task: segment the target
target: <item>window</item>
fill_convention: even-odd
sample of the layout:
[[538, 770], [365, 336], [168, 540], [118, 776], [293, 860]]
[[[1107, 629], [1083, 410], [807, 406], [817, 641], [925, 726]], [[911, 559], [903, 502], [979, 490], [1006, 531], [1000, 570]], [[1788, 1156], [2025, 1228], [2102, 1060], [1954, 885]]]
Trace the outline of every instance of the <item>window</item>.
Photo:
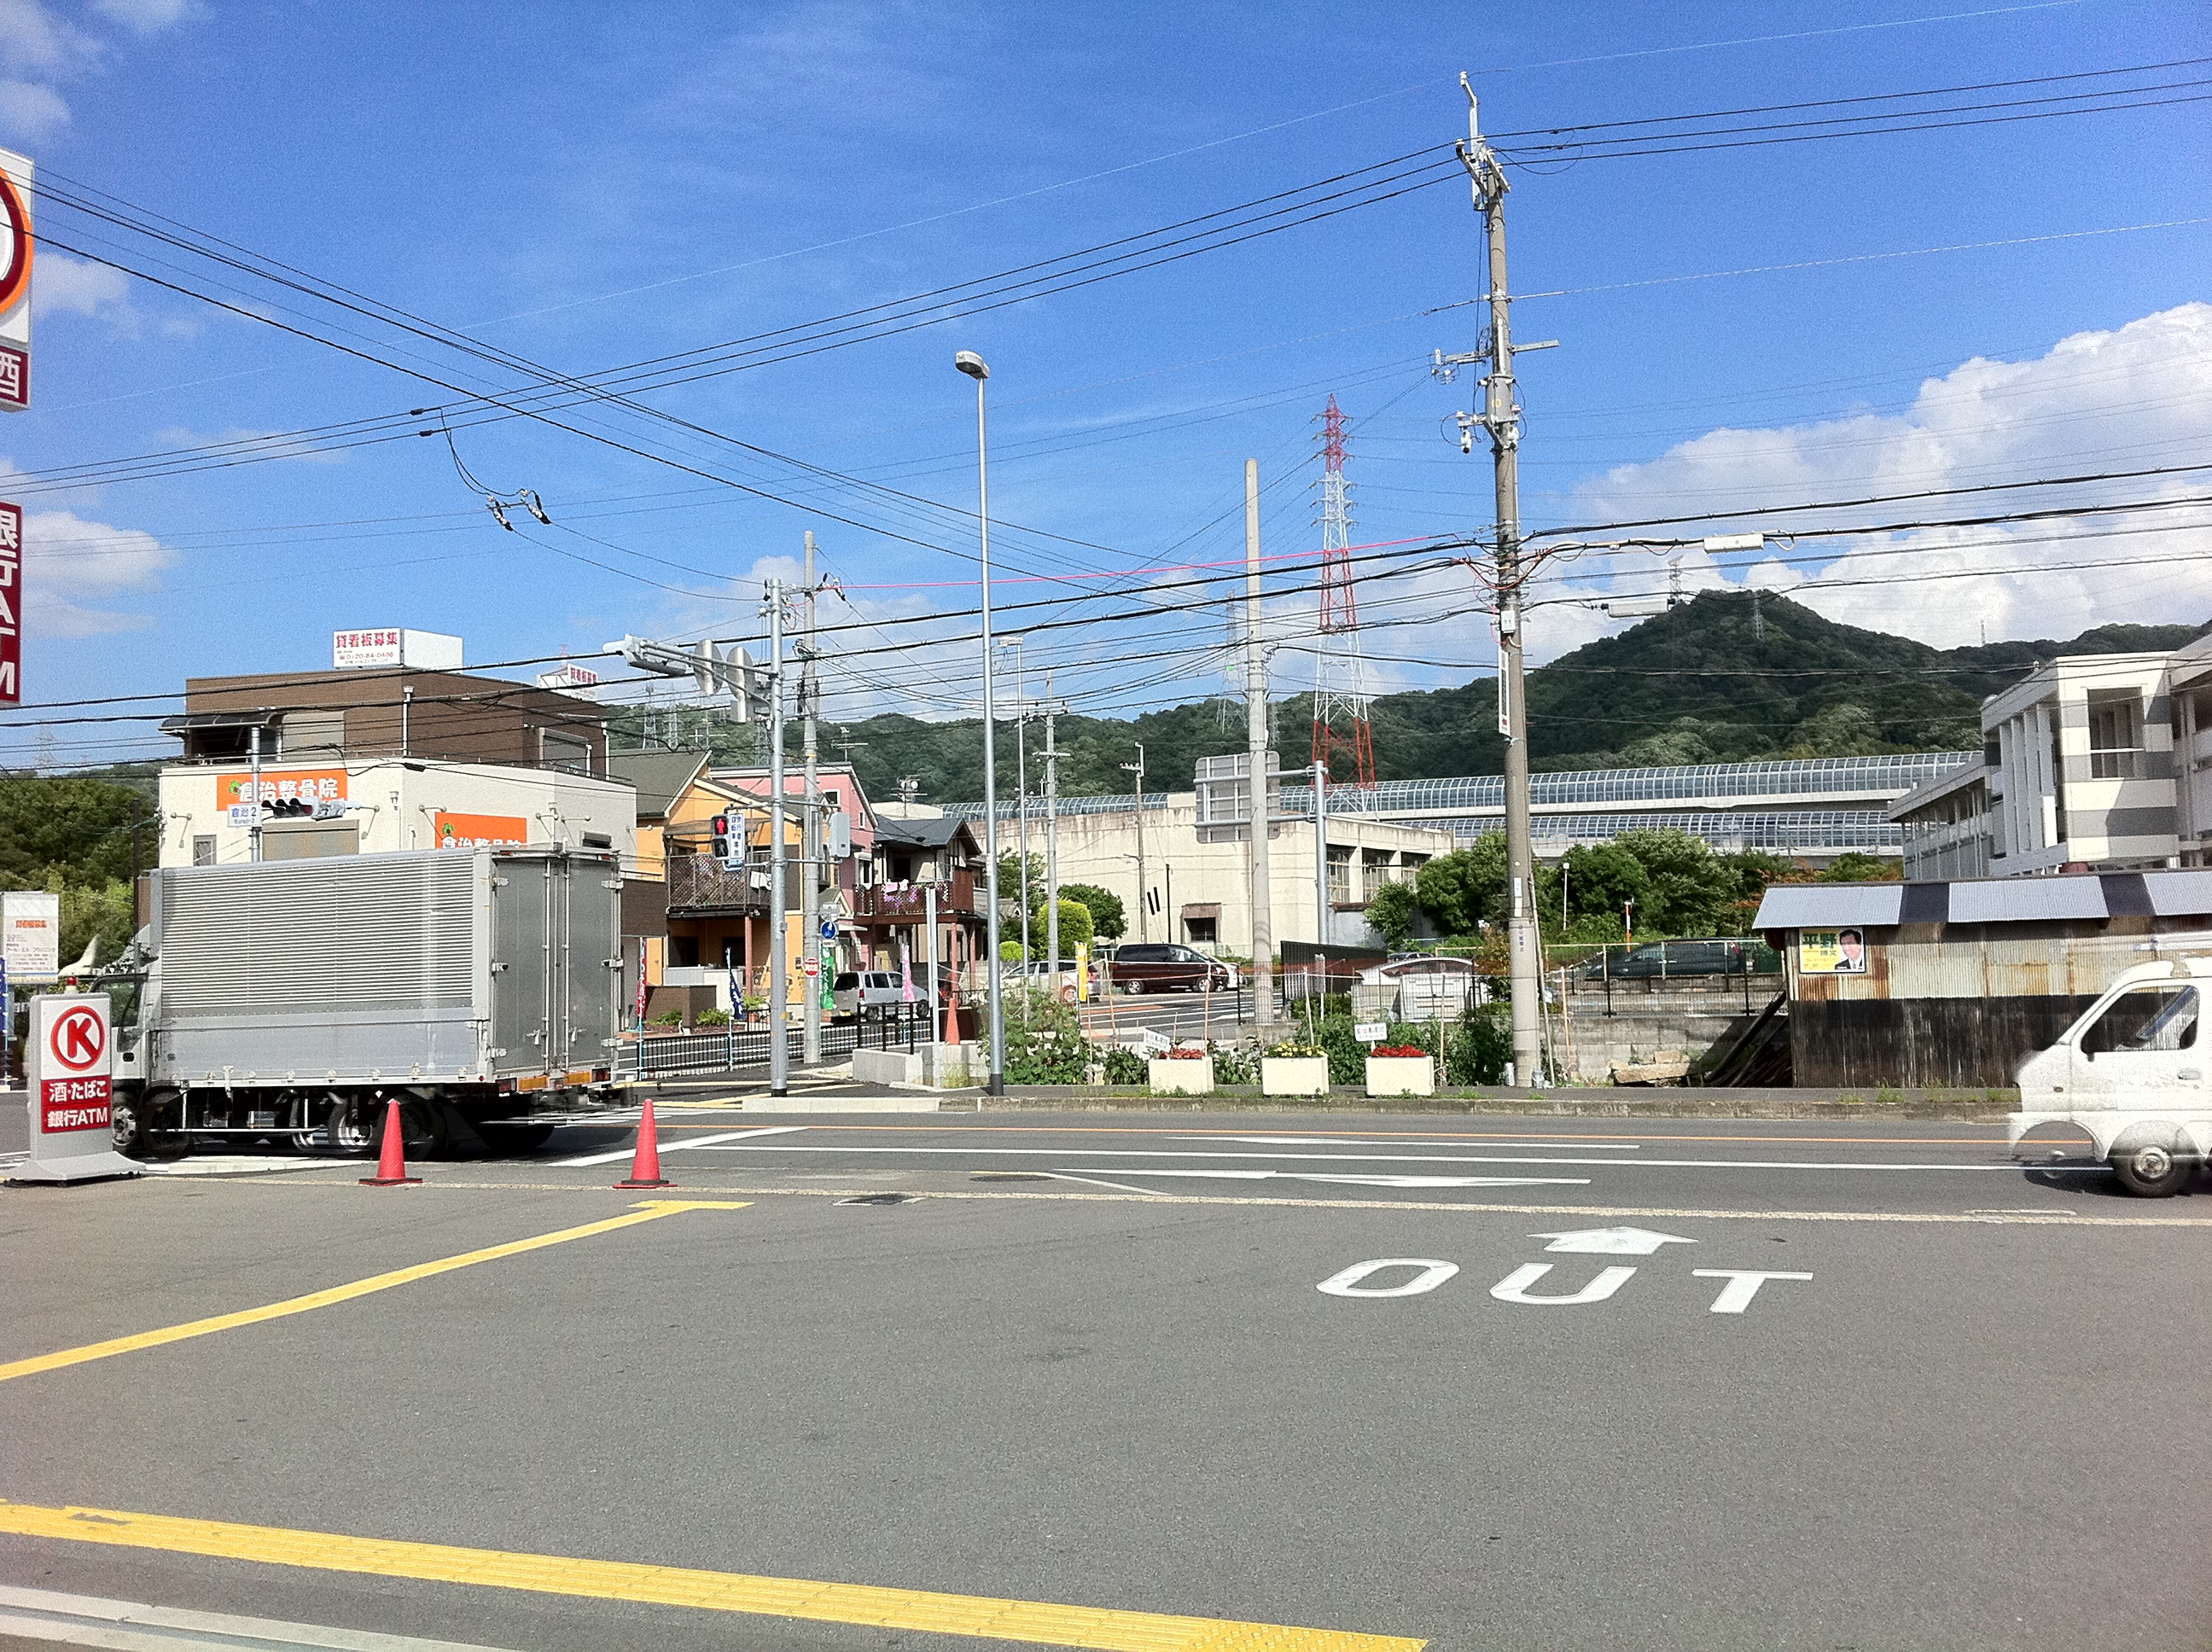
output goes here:
[[540, 767], [587, 775], [592, 773], [592, 744], [586, 738], [543, 729], [540, 732], [541, 754]]
[[2142, 708], [2140, 698], [2130, 691], [2106, 695], [2091, 695], [2088, 708], [2091, 778], [2098, 779], [2130, 779], [2137, 774], [2137, 755], [2142, 748]]
[[2173, 1053], [2195, 1048], [2200, 1016], [2198, 992], [2194, 986], [2155, 982], [2130, 989], [2114, 1000], [2081, 1037], [2079, 1047], [2084, 1054], [2118, 1053]]
[[213, 835], [194, 836], [192, 842], [192, 864], [195, 867], [216, 865], [216, 839]]
[[1218, 919], [1213, 917], [1191, 917], [1184, 920], [1187, 940], [1194, 944], [1218, 944]]

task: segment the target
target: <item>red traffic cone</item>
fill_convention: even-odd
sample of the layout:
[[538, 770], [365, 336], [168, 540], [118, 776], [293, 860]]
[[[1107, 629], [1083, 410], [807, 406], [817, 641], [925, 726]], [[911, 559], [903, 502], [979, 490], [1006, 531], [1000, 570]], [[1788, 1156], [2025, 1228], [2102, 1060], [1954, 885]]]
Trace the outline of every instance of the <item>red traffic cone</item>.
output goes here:
[[653, 1101], [649, 1096], [644, 1102], [630, 1176], [614, 1185], [618, 1188], [649, 1188], [671, 1187], [676, 1184], [661, 1177], [657, 1145], [657, 1133]]
[[387, 1102], [377, 1175], [360, 1179], [361, 1185], [380, 1187], [420, 1184], [421, 1178], [407, 1175], [404, 1156], [404, 1131], [400, 1103], [395, 1099]]
[[957, 1044], [960, 1042], [957, 1017], [957, 998], [948, 999], [945, 1012], [943, 1042]]

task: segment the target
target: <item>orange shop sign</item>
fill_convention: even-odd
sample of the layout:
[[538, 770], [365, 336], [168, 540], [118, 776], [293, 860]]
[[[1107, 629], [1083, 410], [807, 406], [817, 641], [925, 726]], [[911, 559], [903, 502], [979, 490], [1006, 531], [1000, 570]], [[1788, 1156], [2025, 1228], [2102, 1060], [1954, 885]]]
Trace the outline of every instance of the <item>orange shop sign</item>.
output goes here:
[[524, 817], [436, 811], [434, 816], [434, 831], [437, 848], [460, 848], [522, 847], [527, 842], [527, 823]]
[[217, 808], [262, 801], [337, 801], [348, 799], [348, 771], [344, 768], [279, 769], [264, 767], [260, 773], [258, 798], [254, 794], [254, 779], [251, 770], [221, 774], [217, 777]]

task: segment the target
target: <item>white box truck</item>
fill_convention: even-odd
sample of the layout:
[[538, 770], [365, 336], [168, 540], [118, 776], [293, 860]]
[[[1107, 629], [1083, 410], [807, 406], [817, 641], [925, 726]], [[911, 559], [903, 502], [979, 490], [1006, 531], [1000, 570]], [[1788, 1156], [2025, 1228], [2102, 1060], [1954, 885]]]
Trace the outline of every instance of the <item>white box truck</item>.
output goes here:
[[137, 1156], [204, 1139], [269, 1139], [298, 1146], [367, 1152], [379, 1146], [388, 1102], [398, 1101], [410, 1155], [430, 1156], [450, 1145], [521, 1149], [543, 1144], [560, 1115], [618, 1100], [612, 1077], [620, 1011], [620, 867], [612, 853], [535, 848], [438, 850], [163, 869], [154, 874], [152, 919], [124, 967], [98, 980], [118, 1000], [113, 1127], [118, 1151]]
[[2189, 958], [2152, 963], [2128, 969], [2052, 1046], [2029, 1057], [2018, 1071], [2021, 1109], [2008, 1117], [2008, 1140], [2015, 1149], [2027, 1132], [2043, 1125], [2069, 1125], [2087, 1132], [2126, 1189], [2146, 1197], [2170, 1196], [2185, 1187], [2212, 1152], [2212, 1089], [2208, 1089], [2204, 1000], [2212, 986], [2212, 959]]

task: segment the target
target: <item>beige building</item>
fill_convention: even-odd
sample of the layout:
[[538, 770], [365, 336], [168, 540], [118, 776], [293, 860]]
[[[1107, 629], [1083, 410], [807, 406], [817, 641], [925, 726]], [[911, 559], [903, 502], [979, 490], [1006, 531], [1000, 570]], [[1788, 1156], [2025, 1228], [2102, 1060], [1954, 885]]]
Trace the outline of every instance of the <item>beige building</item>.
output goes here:
[[[1141, 815], [1130, 806], [1102, 811], [1094, 799], [1068, 800], [1086, 811], [1062, 813], [1057, 828], [1060, 881], [1096, 884], [1121, 897], [1128, 918], [1124, 939], [1173, 940], [1209, 951], [1249, 957], [1253, 942], [1248, 842], [1204, 841], [1221, 829], [1201, 829], [1195, 793], [1149, 796]], [[1322, 896], [1317, 875], [1316, 830], [1310, 819], [1279, 823], [1269, 846], [1273, 938], [1278, 949], [1286, 942], [1364, 947], [1382, 944], [1364, 916], [1367, 903], [1387, 883], [1411, 878], [1422, 863], [1455, 847], [1451, 830], [1331, 813], [1328, 819], [1327, 935], [1321, 935]], [[1027, 853], [1041, 860], [1047, 851], [1042, 804], [1030, 799]], [[1022, 848], [1021, 822], [1010, 817], [999, 822], [999, 844], [1002, 853]]]
[[251, 859], [257, 819], [261, 859], [274, 859], [431, 848], [562, 843], [578, 849], [613, 850], [628, 873], [636, 868], [635, 792], [628, 784], [556, 769], [408, 759], [335, 758], [264, 764], [221, 761], [165, 768], [158, 783], [161, 829], [159, 863], [166, 866], [237, 863]]

